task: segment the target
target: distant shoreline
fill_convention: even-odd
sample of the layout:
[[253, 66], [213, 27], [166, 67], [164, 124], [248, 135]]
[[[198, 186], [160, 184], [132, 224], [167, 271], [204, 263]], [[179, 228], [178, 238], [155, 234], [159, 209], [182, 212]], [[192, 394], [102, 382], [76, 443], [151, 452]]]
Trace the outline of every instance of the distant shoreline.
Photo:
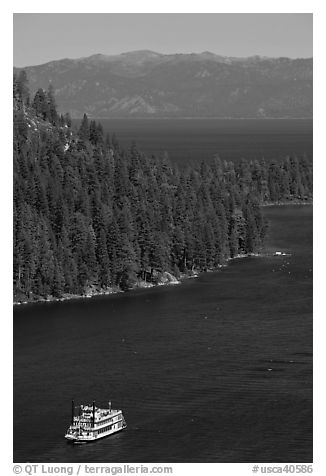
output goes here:
[[[194, 117], [188, 116], [182, 117], [160, 116], [146, 116], [142, 117], [122, 116], [101, 117], [95, 116], [88, 114], [89, 119], [102, 120], [136, 120], [134, 121], [143, 120], [201, 120], [237, 120], [241, 121], [252, 120], [250, 121], [257, 120], [267, 121], [292, 120], [309, 121], [313, 122], [313, 117], [218, 117], [214, 116], [210, 117]], [[83, 117], [72, 117], [72, 121], [81, 121]]]

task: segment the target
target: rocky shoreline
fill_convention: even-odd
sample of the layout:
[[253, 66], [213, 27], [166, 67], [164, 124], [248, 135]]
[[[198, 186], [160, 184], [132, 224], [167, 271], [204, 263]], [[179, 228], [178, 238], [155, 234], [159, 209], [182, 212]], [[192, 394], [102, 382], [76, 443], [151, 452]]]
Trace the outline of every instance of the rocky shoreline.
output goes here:
[[[93, 284], [87, 287], [84, 294], [64, 294], [60, 297], [48, 296], [46, 298], [38, 296], [29, 300], [14, 301], [14, 306], [19, 305], [28, 304], [43, 303], [58, 302], [77, 299], [85, 299], [103, 295], [109, 295], [127, 292], [116, 286], [103, 288], [97, 285]], [[133, 286], [126, 291], [131, 291], [137, 289], [149, 288], [159, 286], [173, 285], [180, 284], [183, 279], [190, 277], [197, 277], [196, 272], [191, 276], [184, 275], [182, 274], [178, 280], [175, 276], [168, 272], [163, 272], [157, 283], [148, 282], [139, 278]]]
[[307, 205], [313, 205], [313, 200], [311, 199], [309, 199], [304, 201], [302, 200], [285, 201], [277, 202], [266, 202], [262, 204], [259, 205], [262, 207], [283, 206], [300, 205], [306, 206]]
[[251, 257], [257, 257], [264, 256], [264, 254], [258, 253], [250, 253], [248, 254], [241, 254], [226, 259], [224, 264], [220, 264], [217, 268], [204, 270], [193, 270], [186, 273], [182, 273], [177, 277], [166, 271], [162, 273], [156, 283], [150, 282], [140, 279], [138, 279], [132, 287], [125, 291], [118, 287], [113, 287], [101, 288], [97, 285], [92, 285], [88, 286], [84, 294], [79, 295], [77, 294], [64, 294], [60, 297], [48, 296], [46, 298], [36, 297], [33, 299], [21, 301], [14, 301], [13, 306], [21, 305], [41, 303], [61, 302], [63, 301], [79, 299], [85, 299], [99, 296], [110, 295], [132, 291], [139, 289], [154, 288], [152, 287], [175, 285], [181, 284], [186, 279], [196, 278], [201, 274], [208, 272], [216, 272], [226, 267], [229, 261]]

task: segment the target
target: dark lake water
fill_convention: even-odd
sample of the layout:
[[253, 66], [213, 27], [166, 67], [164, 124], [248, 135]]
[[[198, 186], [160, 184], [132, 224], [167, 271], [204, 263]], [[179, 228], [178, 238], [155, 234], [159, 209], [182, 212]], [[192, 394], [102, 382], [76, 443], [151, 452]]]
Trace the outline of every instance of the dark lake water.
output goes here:
[[[292, 206], [265, 208], [264, 212], [272, 223], [266, 249], [270, 252], [277, 250], [291, 252], [291, 256], [237, 259], [220, 272], [207, 273], [176, 286], [155, 288], [111, 296], [59, 303], [21, 306], [14, 309], [14, 462], [312, 462], [312, 206]], [[123, 408], [128, 428], [120, 433], [88, 445], [69, 445], [63, 437], [70, 420], [71, 398], [80, 403], [91, 402], [94, 398], [99, 405], [111, 400], [114, 408]]]
[[157, 154], [167, 151], [170, 158], [183, 165], [209, 159], [218, 153], [223, 160], [232, 160], [236, 162], [243, 157], [249, 160], [259, 159], [263, 157], [268, 161], [272, 159], [278, 160], [292, 154], [300, 157], [305, 153], [307, 157], [312, 158], [313, 152], [313, 125], [311, 120], [225, 120], [221, 119], [165, 120], [135, 120], [115, 119], [110, 120], [100, 119], [105, 131], [111, 133], [115, 132], [121, 145], [127, 149], [135, 139], [138, 148], [148, 155]]

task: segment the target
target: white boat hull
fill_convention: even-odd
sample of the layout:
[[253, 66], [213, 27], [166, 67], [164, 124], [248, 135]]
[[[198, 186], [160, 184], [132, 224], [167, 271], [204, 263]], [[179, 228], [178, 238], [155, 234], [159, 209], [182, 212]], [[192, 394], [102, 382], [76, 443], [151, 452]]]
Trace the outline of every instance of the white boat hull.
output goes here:
[[70, 434], [66, 434], [65, 437], [69, 442], [76, 443], [85, 443], [95, 441], [111, 435], [116, 433], [126, 428], [126, 425], [119, 428], [117, 428], [95, 435], [77, 435], [79, 434], [74, 435]]

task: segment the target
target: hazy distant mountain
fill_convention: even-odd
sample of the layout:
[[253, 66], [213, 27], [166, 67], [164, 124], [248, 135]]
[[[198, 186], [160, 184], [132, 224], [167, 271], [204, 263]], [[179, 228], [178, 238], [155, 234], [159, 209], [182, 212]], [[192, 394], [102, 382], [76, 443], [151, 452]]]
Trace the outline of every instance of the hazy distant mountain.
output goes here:
[[198, 54], [179, 54], [165, 55], [150, 51], [136, 51], [112, 56], [98, 54], [85, 58], [54, 61], [41, 65], [24, 68], [28, 74], [30, 89], [33, 94], [40, 87], [47, 88], [50, 82], [54, 85], [58, 109], [62, 112], [70, 112], [73, 117], [81, 117], [85, 111], [90, 117], [99, 118], [122, 117], [248, 117], [312, 117], [313, 102], [312, 97], [313, 59], [268, 58], [262, 57], [236, 58], [219, 56], [209, 52]]

